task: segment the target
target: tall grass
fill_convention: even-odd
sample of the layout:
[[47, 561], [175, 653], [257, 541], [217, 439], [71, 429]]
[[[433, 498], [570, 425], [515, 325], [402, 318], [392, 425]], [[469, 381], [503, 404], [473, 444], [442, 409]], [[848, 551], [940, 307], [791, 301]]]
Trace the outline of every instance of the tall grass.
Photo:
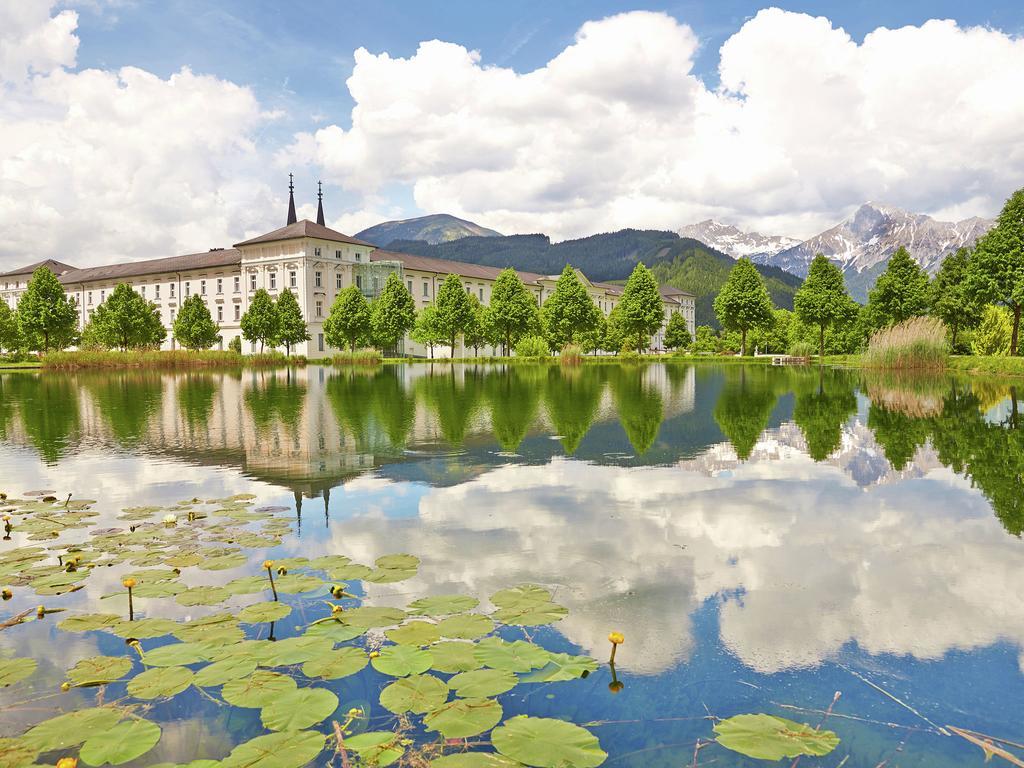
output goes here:
[[875, 333], [871, 338], [863, 358], [864, 366], [870, 368], [912, 370], [944, 370], [948, 362], [945, 327], [941, 320], [931, 317], [915, 317]]
[[347, 351], [340, 352], [332, 357], [329, 362], [335, 365], [377, 365], [381, 363], [382, 357], [380, 353], [377, 349], [367, 348], [362, 348], [351, 352]]
[[138, 368], [163, 369], [207, 368], [218, 367], [248, 367], [294, 365], [306, 365], [306, 358], [301, 356], [288, 357], [278, 352], [244, 356], [232, 351], [192, 350], [141, 350], [128, 352], [112, 351], [74, 351], [52, 352], [42, 356], [42, 368], [52, 370], [108, 369]]
[[577, 366], [581, 364], [583, 360], [583, 352], [580, 346], [575, 344], [566, 344], [562, 349], [559, 356], [560, 363], [564, 366]]

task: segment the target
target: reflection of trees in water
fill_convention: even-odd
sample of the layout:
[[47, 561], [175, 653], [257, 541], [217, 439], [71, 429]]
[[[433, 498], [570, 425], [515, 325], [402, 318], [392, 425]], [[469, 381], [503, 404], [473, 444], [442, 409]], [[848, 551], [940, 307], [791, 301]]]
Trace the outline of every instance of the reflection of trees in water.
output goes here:
[[392, 448], [400, 451], [405, 448], [416, 416], [416, 397], [406, 387], [399, 377], [399, 370], [392, 365], [378, 370], [372, 381], [372, 403], [374, 416], [380, 424]]
[[18, 373], [0, 377], [3, 387], [0, 397], [4, 402], [4, 420], [11, 418], [13, 407], [17, 404], [24, 429], [29, 440], [47, 464], [56, 464], [66, 453], [72, 437], [80, 429], [80, 419], [78, 395], [79, 385], [76, 379], [60, 375]]
[[461, 446], [464, 442], [466, 433], [472, 420], [477, 414], [481, 405], [483, 391], [481, 371], [475, 368], [465, 368], [462, 376], [458, 376], [454, 366], [446, 365], [440, 372], [432, 371], [416, 380], [416, 394], [427, 407], [433, 411], [438, 421], [442, 435], [451, 446]]
[[376, 380], [373, 369], [347, 367], [334, 373], [328, 378], [325, 389], [325, 394], [341, 430], [350, 434], [358, 451], [366, 451], [372, 442], [372, 431], [371, 420]]
[[650, 449], [657, 437], [664, 411], [662, 397], [656, 386], [646, 381], [647, 366], [635, 365], [613, 366], [607, 374], [612, 397], [622, 426], [637, 455], [642, 455]]
[[293, 436], [298, 434], [300, 420], [303, 412], [307, 388], [304, 382], [299, 381], [296, 373], [292, 368], [281, 371], [254, 371], [251, 376], [250, 386], [245, 390], [243, 398], [257, 431], [268, 433], [277, 421], [288, 429]]
[[484, 377], [484, 392], [490, 406], [492, 430], [502, 449], [511, 452], [517, 450], [538, 413], [542, 387], [546, 373], [545, 369], [535, 366], [512, 365], [489, 370]]
[[604, 366], [596, 366], [590, 369], [578, 367], [552, 366], [547, 369], [547, 378], [544, 393], [545, 408], [556, 433], [561, 436], [561, 443], [566, 453], [571, 455], [575, 452], [597, 414], [604, 384]]
[[107, 423], [118, 442], [125, 446], [136, 446], [147, 434], [151, 420], [161, 407], [163, 395], [163, 380], [159, 374], [149, 373], [111, 374], [84, 374], [80, 380], [84, 388], [89, 392], [99, 412]]
[[204, 373], [190, 374], [183, 375], [177, 379], [177, 395], [179, 407], [190, 429], [198, 431], [204, 429], [209, 422], [212, 415], [215, 396], [218, 388], [217, 382], [213, 376]]
[[743, 461], [749, 457], [759, 437], [766, 428], [776, 400], [775, 387], [776, 382], [764, 366], [749, 369], [745, 366], [736, 366], [723, 369], [725, 383], [715, 407], [714, 417], [723, 433], [732, 444], [739, 458]]
[[857, 403], [852, 384], [847, 376], [837, 371], [819, 368], [816, 385], [807, 388], [808, 381], [804, 380], [796, 389], [793, 419], [804, 435], [809, 456], [816, 461], [823, 461], [840, 447], [842, 440], [842, 428], [856, 411]]

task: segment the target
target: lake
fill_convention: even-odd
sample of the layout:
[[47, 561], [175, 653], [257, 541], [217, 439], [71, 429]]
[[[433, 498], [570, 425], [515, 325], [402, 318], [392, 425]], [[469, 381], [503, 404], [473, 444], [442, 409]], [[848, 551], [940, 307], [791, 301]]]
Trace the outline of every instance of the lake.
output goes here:
[[[800, 766], [982, 766], [985, 754], [949, 726], [1024, 744], [1024, 481], [1022, 393], [1011, 380], [906, 377], [814, 368], [668, 363], [644, 365], [413, 365], [354, 371], [321, 367], [217, 373], [0, 374], [0, 486], [14, 525], [0, 545], [0, 582], [12, 588], [0, 619], [27, 612], [26, 621], [0, 631], [0, 659], [35, 658], [32, 674], [0, 689], [0, 737], [12, 737], [62, 712], [120, 706], [162, 729], [157, 745], [129, 765], [230, 758], [226, 765], [280, 766], [304, 763], [304, 744], [247, 760], [235, 746], [272, 731], [266, 703], [237, 707], [216, 684], [147, 697], [129, 682], [144, 669], [192, 669], [228, 658], [208, 644], [274, 637], [223, 677], [267, 667], [336, 695], [338, 712], [296, 728], [326, 734], [353, 709], [351, 735], [400, 730], [407, 761], [425, 744], [427, 758], [465, 747], [381, 706], [381, 690], [396, 679], [370, 650], [393, 662], [391, 619], [332, 620], [330, 585], [343, 581], [342, 618], [357, 607], [402, 608], [421, 598], [463, 595], [459, 609], [423, 608], [405, 648], [433, 648], [441, 615], [498, 611], [497, 637], [536, 643], [586, 674], [554, 673], [548, 656], [524, 668], [485, 664], [527, 678], [506, 692], [481, 692], [500, 703], [504, 717], [558, 718], [586, 727], [600, 742], [609, 766], [768, 765], [710, 742], [717, 719], [763, 712], [836, 732], [841, 742], [826, 757], [799, 757]], [[338, 678], [314, 673], [332, 647], [281, 643], [313, 628], [361, 655], [357, 670]], [[130, 659], [132, 671], [79, 670], [79, 684], [61, 693], [69, 668], [97, 656]], [[77, 753], [77, 744], [35, 731], [40, 764]], [[124, 576], [137, 574], [131, 618], [193, 623], [173, 637], [158, 621], [128, 625]], [[143, 667], [139, 658], [180, 640], [205, 647]], [[273, 560], [286, 616], [266, 590], [264, 560]], [[550, 595], [539, 599], [494, 594], [522, 584], [541, 585]], [[21, 741], [1, 741], [0, 766], [17, 765]], [[612, 678], [609, 632], [623, 633]], [[127, 756], [97, 740], [87, 755]], [[257, 600], [262, 607], [240, 625], [231, 617]], [[355, 750], [363, 761], [386, 761], [387, 753]], [[203, 634], [227, 611], [227, 631]], [[150, 737], [123, 724], [128, 741]], [[35, 618], [38, 604], [63, 611]], [[486, 735], [467, 743], [487, 752]]]

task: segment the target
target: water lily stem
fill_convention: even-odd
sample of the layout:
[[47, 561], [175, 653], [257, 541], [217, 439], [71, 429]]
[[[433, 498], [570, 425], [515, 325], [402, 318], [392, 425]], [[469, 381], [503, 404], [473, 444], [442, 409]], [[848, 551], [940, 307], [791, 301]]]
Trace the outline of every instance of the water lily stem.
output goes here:
[[129, 621], [134, 621], [133, 599], [132, 588], [128, 587], [129, 616]]
[[276, 591], [276, 588], [273, 577], [272, 568], [267, 568], [267, 571], [271, 589], [273, 594], [273, 599], [278, 602], [278, 595]]

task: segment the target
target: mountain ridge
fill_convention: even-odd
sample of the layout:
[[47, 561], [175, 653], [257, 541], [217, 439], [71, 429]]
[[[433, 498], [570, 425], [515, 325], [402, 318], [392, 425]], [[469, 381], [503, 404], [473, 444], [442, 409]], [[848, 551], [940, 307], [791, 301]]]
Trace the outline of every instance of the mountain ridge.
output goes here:
[[469, 236], [488, 237], [500, 237], [504, 235], [496, 231], [446, 213], [441, 213], [399, 220], [386, 221], [362, 230], [353, 236], [380, 247], [387, 247], [395, 240], [419, 240], [434, 244], [450, 241]]

